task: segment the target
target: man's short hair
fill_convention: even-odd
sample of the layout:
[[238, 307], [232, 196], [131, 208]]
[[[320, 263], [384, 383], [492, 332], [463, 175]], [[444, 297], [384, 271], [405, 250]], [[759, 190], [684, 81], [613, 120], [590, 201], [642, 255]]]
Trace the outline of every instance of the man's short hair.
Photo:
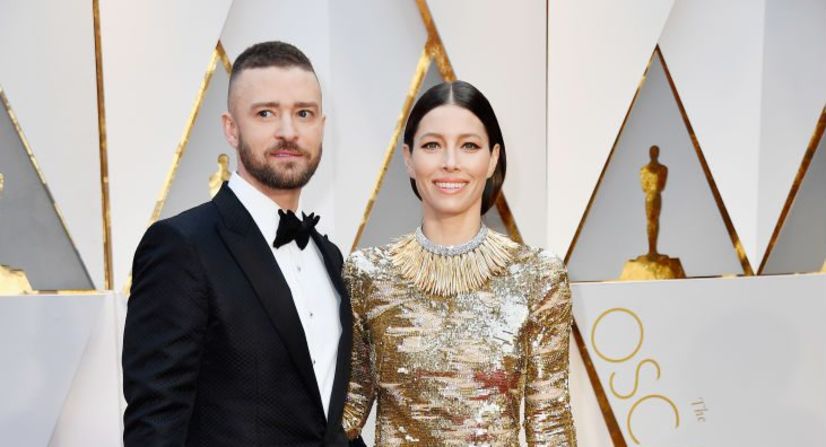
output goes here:
[[229, 92], [231, 92], [234, 81], [241, 72], [247, 69], [273, 67], [286, 68], [297, 67], [315, 74], [312, 64], [305, 54], [296, 47], [288, 43], [279, 41], [269, 41], [255, 44], [249, 47], [240, 54], [233, 63], [229, 84]]

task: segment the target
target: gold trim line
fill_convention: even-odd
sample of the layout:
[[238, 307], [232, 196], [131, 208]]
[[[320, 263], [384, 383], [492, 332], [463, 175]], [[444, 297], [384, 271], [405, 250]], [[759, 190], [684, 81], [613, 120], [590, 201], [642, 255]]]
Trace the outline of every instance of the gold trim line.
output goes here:
[[455, 81], [457, 78], [434, 22], [433, 18], [426, 0], [415, 0], [428, 35], [427, 41], [425, 47], [427, 52], [436, 64], [442, 77], [446, 81]]
[[495, 203], [496, 208], [504, 225], [508, 232], [508, 235], [516, 242], [524, 245], [524, 241], [515, 221], [514, 217], [507, 201], [503, 193], [500, 193]]
[[[826, 129], [826, 106], [824, 106], [816, 125], [814, 133], [811, 137], [807, 148], [795, 177], [793, 181], [792, 186], [783, 207], [768, 244], [757, 273], [759, 275], [763, 274], [770, 256], [773, 250], [788, 216], [795, 201], [796, 197], [815, 154]], [[825, 262], [822, 271], [826, 272], [826, 264]]]
[[745, 276], [753, 276], [754, 272], [749, 261], [726, 207], [725, 206], [702, 150], [695, 132], [688, 118], [687, 112], [679, 95], [667, 64], [658, 44], [655, 49], [655, 53], [659, 58], [663, 68], [665, 75], [677, 104], [687, 130], [689, 134], [697, 156], [707, 180], [713, 196], [725, 225], [742, 267]]
[[172, 165], [169, 169], [158, 199], [151, 215], [149, 225], [157, 221], [163, 208], [182, 157], [188, 144], [191, 133], [198, 116], [205, 95], [218, 61], [220, 59], [219, 52], [220, 46], [216, 45], [216, 49], [212, 53], [207, 69], [199, 87], [198, 92], [189, 116], [186, 122], [183, 133], [174, 153]]
[[[94, 287], [94, 283], [71, 235], [64, 216], [53, 196], [49, 188], [38, 161], [27, 139], [20, 123], [2, 87], [0, 87], [0, 101], [5, 109], [23, 147], [26, 152], [32, 166], [35, 171], [54, 210], [69, 242], [79, 261], [89, 283]], [[91, 291], [96, 289], [88, 289]]]
[[[172, 163], [169, 169], [147, 226], [152, 224], [157, 221], [162, 211], [181, 161], [183, 155], [187, 147], [191, 133], [201, 108], [206, 92], [219, 61], [228, 72], [231, 72], [231, 63], [220, 41], [218, 41], [215, 48], [212, 53], [206, 71], [200, 84], [191, 110], [185, 125], [184, 130], [174, 153]], [[124, 285], [123, 292], [128, 295], [131, 286], [132, 278], [131, 271]]]
[[706, 179], [731, 241], [737, 255], [745, 276], [755, 275], [753, 271], [742, 244], [731, 220], [704, 156], [697, 137], [689, 120], [685, 109], [667, 65], [658, 44], [647, 64], [632, 100], [624, 118], [588, 203], [576, 231], [565, 257], [565, 263], [569, 261], [575, 248], [598, 192], [603, 182], [608, 166], [612, 160], [631, 113], [639, 96], [641, 90], [646, 81], [651, 65], [655, 58], [659, 59], [673, 96], [677, 105]]
[[587, 218], [590, 213], [598, 191], [602, 184], [609, 165], [613, 157], [619, 142], [620, 138], [638, 98], [641, 90], [644, 84], [653, 61], [653, 55], [648, 61], [636, 89], [619, 129], [599, 176], [585, 209], [585, 210], [575, 232], [564, 259], [566, 264], [569, 262]]
[[102, 202], [102, 210], [104, 265], [104, 290], [114, 289], [113, 257], [111, 223], [111, 210], [108, 163], [108, 147], [107, 142], [103, 66], [102, 46], [101, 41], [99, 0], [93, 0], [93, 17], [96, 77], [99, 142], [100, 183]]
[[232, 63], [229, 58], [223, 46], [221, 41], [219, 40], [217, 44], [216, 49], [219, 58], [224, 68], [229, 75], [232, 71]]
[[389, 143], [386, 149], [379, 174], [375, 182], [353, 242], [350, 250], [353, 251], [357, 248], [371, 214], [391, 161], [395, 153], [401, 133], [408, 115], [412, 107], [419, 89], [420, 89], [431, 62], [427, 49], [425, 47], [420, 56], [400, 113], [398, 117]]
[[610, 405], [605, 391], [591, 359], [586, 345], [576, 322], [574, 320], [572, 331], [576, 343], [587, 372], [589, 380], [591, 384], [608, 430], [610, 436], [615, 447], [628, 447], [615, 415]]

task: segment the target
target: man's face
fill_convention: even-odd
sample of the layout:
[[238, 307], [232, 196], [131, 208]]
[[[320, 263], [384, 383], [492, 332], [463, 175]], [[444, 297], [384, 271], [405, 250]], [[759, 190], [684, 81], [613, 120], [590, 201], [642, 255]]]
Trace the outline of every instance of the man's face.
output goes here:
[[239, 151], [239, 173], [267, 188], [279, 190], [300, 189], [310, 180], [320, 161], [325, 118], [321, 108], [321, 93], [318, 81], [313, 73], [297, 67], [284, 68], [269, 67], [243, 70], [235, 79], [230, 92], [230, 114], [224, 116], [224, 129], [228, 142]]

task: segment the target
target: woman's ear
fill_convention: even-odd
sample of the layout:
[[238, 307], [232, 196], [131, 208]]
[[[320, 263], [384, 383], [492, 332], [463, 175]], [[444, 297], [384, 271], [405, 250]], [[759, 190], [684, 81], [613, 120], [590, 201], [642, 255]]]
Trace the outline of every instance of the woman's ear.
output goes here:
[[487, 174], [487, 178], [491, 178], [495, 171], [498, 162], [500, 150], [500, 146], [497, 142], [491, 151], [491, 158], [490, 156], [489, 166]]
[[415, 178], [414, 172], [412, 168], [412, 155], [410, 147], [406, 143], [403, 146], [403, 152], [404, 162], [409, 178]]

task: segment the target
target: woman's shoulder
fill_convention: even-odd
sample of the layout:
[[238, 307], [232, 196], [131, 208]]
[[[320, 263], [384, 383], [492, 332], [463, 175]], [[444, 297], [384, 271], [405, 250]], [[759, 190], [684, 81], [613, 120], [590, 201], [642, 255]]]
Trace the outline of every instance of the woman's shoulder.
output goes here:
[[376, 251], [379, 247], [367, 247], [358, 249], [350, 253], [345, 260], [344, 265], [345, 273], [365, 273], [369, 274], [374, 268], [375, 270]]
[[346, 273], [357, 274], [364, 274], [368, 276], [373, 276], [380, 270], [384, 269], [389, 265], [392, 248], [395, 242], [386, 245], [365, 247], [355, 250], [346, 258], [344, 268]]
[[565, 271], [565, 265], [561, 258], [554, 252], [550, 250], [531, 246], [523, 243], [518, 243], [519, 247], [514, 258], [514, 262], [533, 267], [540, 271], [554, 274]]
[[561, 284], [567, 285], [567, 271], [564, 262], [557, 254], [552, 251], [547, 249], [534, 247], [521, 243], [511, 266], [511, 273], [518, 271], [525, 273], [531, 285], [539, 295], [543, 295]]
[[516, 268], [525, 273], [527, 291], [527, 303], [532, 313], [545, 311], [551, 309], [562, 309], [569, 308], [571, 304], [571, 296], [566, 267], [563, 260], [551, 250], [533, 247], [521, 243], [520, 251], [511, 268]]

